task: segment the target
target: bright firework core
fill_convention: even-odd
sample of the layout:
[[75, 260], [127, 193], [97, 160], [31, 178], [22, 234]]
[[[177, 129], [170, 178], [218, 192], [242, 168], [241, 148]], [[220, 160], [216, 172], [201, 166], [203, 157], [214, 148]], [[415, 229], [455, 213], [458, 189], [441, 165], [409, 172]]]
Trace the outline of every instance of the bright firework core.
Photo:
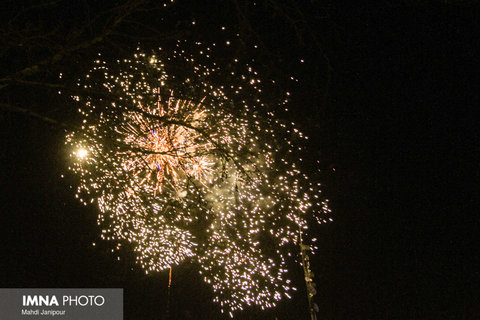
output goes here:
[[84, 148], [79, 148], [75, 153], [76, 155], [79, 159], [83, 159], [87, 157], [88, 153], [88, 150]]
[[[184, 100], [175, 100], [171, 97], [167, 102], [162, 102], [160, 94], [155, 107], [144, 107], [140, 103], [138, 107], [142, 112], [133, 112], [129, 114], [130, 121], [123, 126], [124, 142], [140, 152], [133, 153], [133, 157], [125, 162], [125, 170], [133, 172], [134, 176], [141, 178], [138, 184], [143, 185], [154, 182], [153, 190], [155, 194], [162, 192], [165, 183], [169, 183], [174, 190], [178, 191], [178, 179], [194, 179], [203, 184], [207, 182], [213, 170], [214, 161], [209, 160], [207, 154], [212, 148], [211, 143], [200, 134], [191, 124], [195, 124], [205, 119], [205, 113], [202, 109], [201, 103], [197, 104]], [[178, 119], [182, 119], [187, 125], [178, 124]]]

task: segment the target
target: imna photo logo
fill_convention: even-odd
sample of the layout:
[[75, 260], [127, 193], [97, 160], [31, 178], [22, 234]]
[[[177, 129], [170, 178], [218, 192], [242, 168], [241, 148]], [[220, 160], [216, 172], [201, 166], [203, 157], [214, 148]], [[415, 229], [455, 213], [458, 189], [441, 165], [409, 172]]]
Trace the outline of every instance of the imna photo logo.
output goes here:
[[[105, 305], [105, 298], [101, 295], [87, 295], [75, 296], [63, 295], [60, 300], [62, 302], [62, 306], [97, 306], [99, 307]], [[55, 295], [23, 295], [22, 302], [24, 306], [36, 306], [34, 307], [43, 306], [60, 306], [59, 301]]]

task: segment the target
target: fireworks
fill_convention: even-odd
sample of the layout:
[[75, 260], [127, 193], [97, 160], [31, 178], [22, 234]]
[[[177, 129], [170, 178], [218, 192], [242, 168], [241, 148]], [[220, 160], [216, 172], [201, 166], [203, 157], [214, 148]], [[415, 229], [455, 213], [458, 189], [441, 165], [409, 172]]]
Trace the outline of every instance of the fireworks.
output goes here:
[[[272, 112], [262, 113], [263, 104], [258, 98], [261, 91], [259, 79], [243, 76], [237, 87], [215, 86], [205, 80], [219, 69], [194, 64], [193, 74], [181, 84], [185, 87], [174, 91], [174, 81], [165, 72], [166, 66], [155, 56], [137, 52], [133, 58], [109, 62], [98, 59], [90, 72], [78, 85], [97, 93], [101, 87], [104, 93], [81, 98], [76, 96], [83, 119], [83, 127], [67, 136], [67, 143], [72, 146], [74, 165], [70, 168], [81, 177], [77, 195], [83, 203], [96, 202], [100, 211], [98, 219], [103, 239], [130, 243], [136, 252], [138, 262], [147, 272], [164, 270], [191, 258], [199, 263], [204, 280], [211, 285], [223, 310], [231, 314], [248, 306], [272, 307], [293, 289], [287, 276], [286, 257], [292, 254], [292, 244], [298, 244], [299, 229], [307, 230], [309, 216], [329, 210], [319, 199], [319, 184], [310, 180], [287, 155], [302, 148], [295, 147], [290, 139], [306, 139], [293, 125], [275, 121]], [[242, 90], [249, 90], [260, 108], [247, 106], [247, 101], [231, 97]], [[176, 59], [194, 63], [194, 58], [178, 54], [171, 61]]]
[[[137, 110], [128, 114], [126, 121], [120, 132], [124, 137], [125, 144], [131, 146], [129, 152], [133, 154], [142, 154], [146, 156], [134, 157], [125, 162], [125, 170], [130, 172], [134, 176], [142, 176], [141, 184], [147, 181], [155, 181], [154, 193], [162, 192], [163, 183], [169, 183], [172, 188], [176, 189], [177, 182], [182, 176], [195, 179], [200, 182], [204, 183], [212, 173], [212, 167], [214, 162], [209, 160], [207, 155], [212, 148], [211, 143], [202, 138], [200, 134], [191, 126], [196, 127], [205, 117], [205, 111], [201, 110], [201, 104], [195, 105], [190, 101], [180, 100], [175, 100], [171, 96], [166, 104], [162, 103], [160, 94], [155, 108], [139, 105]], [[167, 125], [157, 118], [167, 118], [171, 121], [176, 122], [171, 125]], [[189, 127], [175, 123], [178, 122], [188, 123]]]

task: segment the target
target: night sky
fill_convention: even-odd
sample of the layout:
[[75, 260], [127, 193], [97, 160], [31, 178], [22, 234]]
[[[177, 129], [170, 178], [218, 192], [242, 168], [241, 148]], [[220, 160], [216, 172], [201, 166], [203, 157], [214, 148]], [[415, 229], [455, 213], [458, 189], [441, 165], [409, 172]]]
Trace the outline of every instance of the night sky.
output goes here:
[[[288, 20], [264, 10], [252, 11], [248, 18], [255, 22], [250, 29], [239, 23], [232, 1], [208, 1], [203, 5], [179, 1], [163, 12], [163, 21], [154, 11], [135, 14], [135, 30], [121, 25], [117, 31], [129, 37], [118, 36], [68, 55], [32, 78], [36, 81], [51, 81], [64, 69], [78, 77], [86, 69], [97, 51], [128, 52], [140, 42], [148, 48], [173, 39], [224, 41], [226, 36], [217, 31], [221, 25], [239, 32], [239, 40], [247, 45], [262, 40], [263, 50], [244, 49], [234, 53], [244, 57], [254, 57], [264, 75], [278, 79], [280, 84], [292, 92], [289, 116], [310, 136], [309, 157], [312, 162], [319, 161], [325, 196], [330, 200], [333, 222], [315, 227], [320, 248], [311, 261], [319, 293], [314, 297], [320, 310], [318, 319], [480, 319], [479, 209], [478, 178], [479, 124], [474, 112], [479, 106], [479, 6], [467, 1], [368, 1], [295, 1], [305, 15], [301, 30], [294, 30]], [[0, 109], [0, 287], [94, 288], [111, 287], [124, 288], [125, 319], [223, 319], [208, 286], [204, 284], [194, 264], [186, 263], [173, 269], [173, 282], [168, 315], [167, 308], [168, 271], [146, 276], [129, 252], [112, 253], [115, 244], [99, 240], [99, 229], [96, 224], [97, 207], [83, 205], [75, 199], [76, 178], [67, 171], [69, 151], [64, 144], [65, 130], [26, 114]], [[2, 1], [0, 79], [58, 51], [58, 43], [67, 42], [75, 25], [102, 8], [87, 1], [73, 5], [67, 1], [29, 13], [34, 30], [55, 30], [54, 36], [27, 40], [19, 46], [5, 21], [27, 6], [11, 1]], [[69, 123], [79, 120], [67, 97], [57, 95], [55, 90], [34, 86], [11, 84], [0, 88], [0, 103], [18, 105], [50, 118]], [[298, 290], [292, 300], [284, 300], [277, 308], [263, 313], [251, 310], [238, 314], [238, 319], [308, 319], [302, 271], [299, 265], [291, 274]], [[105, 20], [92, 22], [92, 29], [84, 34], [85, 39], [95, 36]], [[287, 79], [292, 73], [301, 81], [292, 85]], [[150, 36], [145, 26], [158, 30], [158, 35]], [[305, 58], [304, 66], [293, 63]]]

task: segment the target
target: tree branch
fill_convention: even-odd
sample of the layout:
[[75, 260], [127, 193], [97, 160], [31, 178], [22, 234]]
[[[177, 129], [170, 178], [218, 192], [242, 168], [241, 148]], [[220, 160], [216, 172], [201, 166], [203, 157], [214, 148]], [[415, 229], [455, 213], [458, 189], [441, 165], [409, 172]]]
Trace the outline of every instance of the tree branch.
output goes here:
[[8, 111], [17, 113], [33, 118], [38, 119], [44, 122], [66, 128], [70, 129], [75, 126], [73, 126], [68, 124], [49, 117], [44, 116], [38, 113], [32, 111], [28, 109], [10, 104], [0, 103], [0, 108], [5, 110]]

